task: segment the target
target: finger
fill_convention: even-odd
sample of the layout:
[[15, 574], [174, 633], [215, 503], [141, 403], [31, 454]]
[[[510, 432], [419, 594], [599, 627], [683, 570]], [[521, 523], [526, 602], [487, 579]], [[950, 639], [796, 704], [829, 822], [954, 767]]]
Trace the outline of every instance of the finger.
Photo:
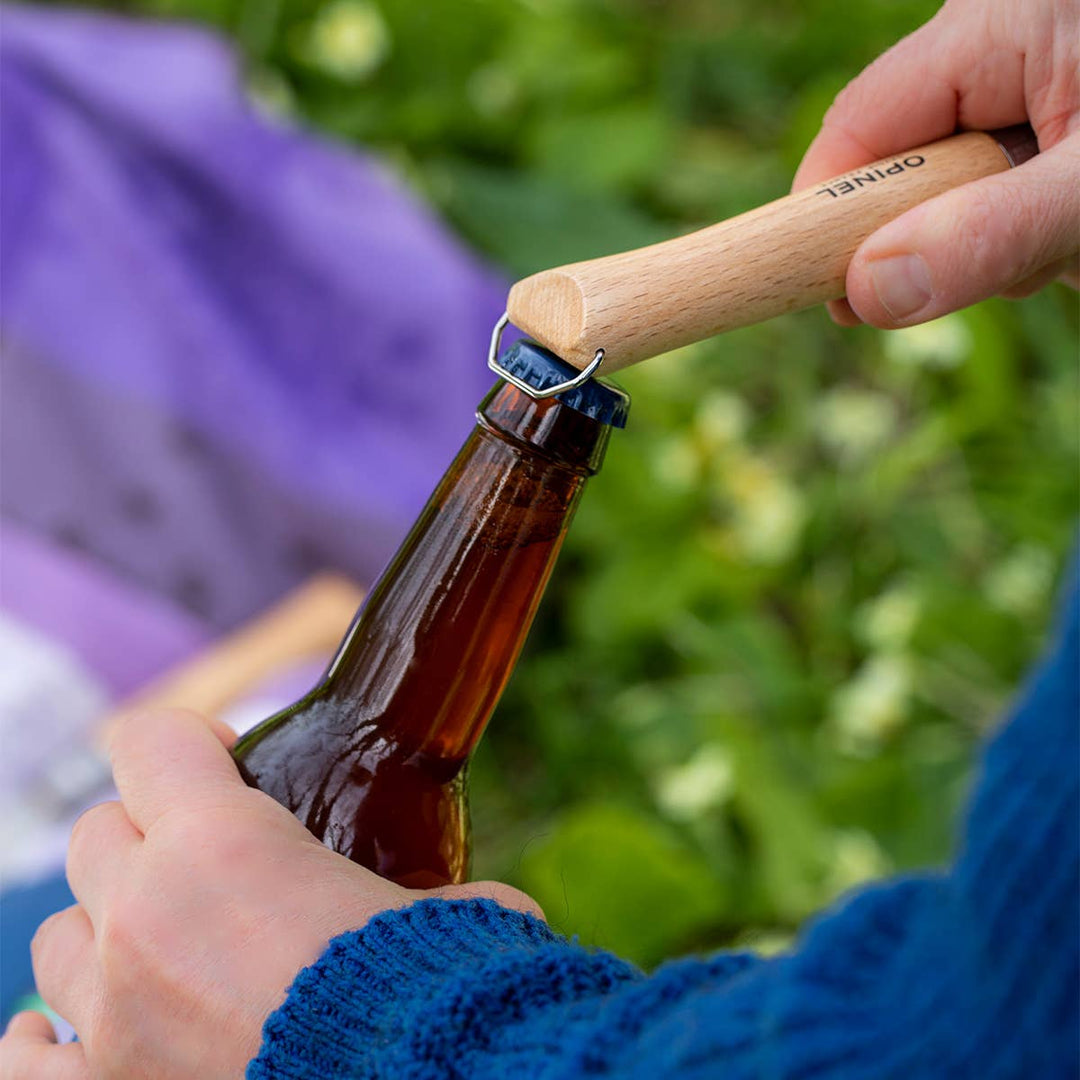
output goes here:
[[92, 1007], [97, 983], [93, 931], [89, 918], [79, 905], [73, 905], [46, 919], [37, 930], [31, 943], [33, 969], [38, 993], [49, 1006], [78, 1030], [84, 1028]]
[[850, 327], [863, 324], [861, 320], [844, 297], [833, 301], [827, 301], [825, 306], [832, 321], [841, 327]]
[[5, 1036], [19, 1037], [27, 1042], [56, 1043], [56, 1034], [52, 1024], [43, 1013], [31, 1009], [15, 1014], [10, 1021], [5, 1032]]
[[238, 738], [237, 732], [221, 719], [215, 716], [207, 716], [203, 718], [215, 736], [227, 749], [231, 749]]
[[[145, 716], [151, 709], [133, 707], [133, 710], [127, 710], [112, 715], [104, 726], [100, 733], [100, 745], [108, 747], [112, 741], [117, 731], [125, 722]], [[237, 732], [217, 716], [199, 714], [203, 720], [223, 745], [231, 749], [238, 737]]]
[[897, 328], [927, 321], [1004, 291], [1054, 263], [1076, 254], [1080, 233], [1080, 133], [1018, 167], [956, 188], [906, 212], [874, 233], [858, 248], [847, 270], [846, 296], [856, 314], [865, 322], [884, 328]]
[[192, 712], [180, 709], [165, 709], [121, 720], [113, 731], [109, 749], [115, 782], [127, 815], [136, 828], [144, 834], [160, 817], [171, 809], [183, 807], [190, 809], [227, 804], [250, 790], [243, 782], [228, 751], [203, 718]]
[[57, 1046], [54, 1037], [47, 1036], [36, 1021], [22, 1020], [23, 1016], [40, 1017], [52, 1032], [51, 1025], [39, 1013], [20, 1013], [13, 1018], [4, 1036], [0, 1041], [0, 1080], [88, 1080], [90, 1075], [85, 1059], [84, 1049], [81, 1044], [75, 1043]]
[[[794, 191], [869, 162], [952, 134], [957, 128], [992, 129], [1026, 121], [1029, 115], [1024, 97], [1026, 56], [1020, 48], [1006, 49], [995, 39], [992, 5], [970, 6], [962, 18], [954, 18], [948, 4], [929, 22], [892, 47], [844, 88], [824, 117], [821, 130], [808, 149], [792, 184]], [[1040, 18], [1027, 31], [1051, 49], [1053, 27]], [[1036, 63], [1037, 49], [1026, 54]]]
[[88, 809], [75, 822], [68, 848], [66, 867], [66, 876], [73, 894], [86, 913], [95, 929], [99, 929], [105, 898], [109, 890], [128, 879], [132, 860], [143, 838], [132, 824], [120, 802], [111, 800]]

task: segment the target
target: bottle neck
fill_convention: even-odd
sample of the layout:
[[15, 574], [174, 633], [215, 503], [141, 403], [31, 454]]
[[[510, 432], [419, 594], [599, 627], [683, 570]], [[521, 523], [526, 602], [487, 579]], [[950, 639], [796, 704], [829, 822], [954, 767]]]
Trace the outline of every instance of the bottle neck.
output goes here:
[[499, 383], [489, 392], [477, 410], [478, 423], [494, 433], [511, 440], [568, 468], [593, 475], [600, 470], [610, 435], [610, 427], [552, 398], [534, 399], [507, 383]]
[[356, 619], [323, 684], [323, 692], [340, 703], [356, 729], [376, 727], [381, 735], [412, 752], [462, 762], [479, 738], [519, 655], [586, 479], [599, 467], [608, 433], [608, 427], [553, 400], [537, 401], [502, 383], [484, 400], [478, 413], [478, 423]]

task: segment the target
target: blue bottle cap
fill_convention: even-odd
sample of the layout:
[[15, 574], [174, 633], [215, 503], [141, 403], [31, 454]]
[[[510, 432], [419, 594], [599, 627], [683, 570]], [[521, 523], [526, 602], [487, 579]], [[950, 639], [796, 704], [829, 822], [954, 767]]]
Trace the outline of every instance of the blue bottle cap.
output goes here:
[[[566, 381], [580, 373], [547, 349], [528, 339], [521, 339], [509, 347], [500, 358], [499, 363], [509, 372], [540, 391]], [[580, 386], [557, 394], [556, 400], [602, 423], [619, 428], [625, 428], [631, 397], [624, 391], [606, 380], [593, 378]]]

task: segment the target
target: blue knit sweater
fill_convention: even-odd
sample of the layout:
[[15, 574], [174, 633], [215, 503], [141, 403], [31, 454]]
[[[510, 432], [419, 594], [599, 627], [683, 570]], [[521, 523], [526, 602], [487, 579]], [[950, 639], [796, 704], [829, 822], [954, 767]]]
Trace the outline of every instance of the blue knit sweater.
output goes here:
[[426, 901], [376, 917], [365, 928], [336, 938], [319, 961], [299, 974], [284, 1003], [265, 1023], [262, 1053], [248, 1066], [248, 1078], [491, 1078], [564, 1078], [612, 1074], [633, 1078], [899, 1078], [936, 1077], [1073, 1079], [1080, 1075], [1078, 892], [1080, 795], [1078, 598], [1072, 590], [1056, 650], [1032, 680], [1013, 716], [987, 748], [957, 859], [949, 871], [896, 879], [853, 896], [809, 926], [792, 953], [768, 960], [738, 953], [672, 962], [648, 977], [612, 954], [583, 949], [535, 920], [485, 901]]

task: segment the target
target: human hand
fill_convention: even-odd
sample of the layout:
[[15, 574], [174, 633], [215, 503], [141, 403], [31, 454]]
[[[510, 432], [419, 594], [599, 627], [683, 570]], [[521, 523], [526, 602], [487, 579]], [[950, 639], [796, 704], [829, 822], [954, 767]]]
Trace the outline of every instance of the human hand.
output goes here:
[[79, 1043], [58, 1046], [49, 1021], [35, 1013], [19, 1013], [0, 1042], [0, 1080], [83, 1080], [101, 1078], [180, 1080], [238, 1077], [259, 1049], [262, 1025], [300, 969], [316, 960], [333, 936], [360, 927], [379, 912], [435, 895], [451, 900], [485, 895], [506, 906], [541, 915], [535, 904], [518, 891], [496, 883], [478, 883], [423, 892], [396, 886], [323, 847], [288, 810], [243, 782], [225, 745], [232, 735], [189, 712], [174, 710], [123, 720], [112, 735], [109, 749], [120, 799], [88, 810], [74, 826], [67, 861], [67, 877], [78, 903], [45, 921], [35, 935], [32, 951], [39, 994], [79, 1033]]
[[796, 175], [793, 187], [797, 190], [891, 154], [952, 134], [958, 128], [992, 130], [1029, 120], [1038, 137], [1040, 154], [1018, 167], [962, 186], [911, 209], [867, 238], [850, 261], [846, 279], [846, 299], [829, 304], [830, 315], [842, 326], [865, 322], [887, 329], [921, 323], [999, 293], [1012, 297], [1027, 296], [1058, 276], [1076, 286], [1080, 233], [1080, 6], [1073, 0], [948, 0], [933, 19], [885, 53], [842, 91], [827, 114]]

